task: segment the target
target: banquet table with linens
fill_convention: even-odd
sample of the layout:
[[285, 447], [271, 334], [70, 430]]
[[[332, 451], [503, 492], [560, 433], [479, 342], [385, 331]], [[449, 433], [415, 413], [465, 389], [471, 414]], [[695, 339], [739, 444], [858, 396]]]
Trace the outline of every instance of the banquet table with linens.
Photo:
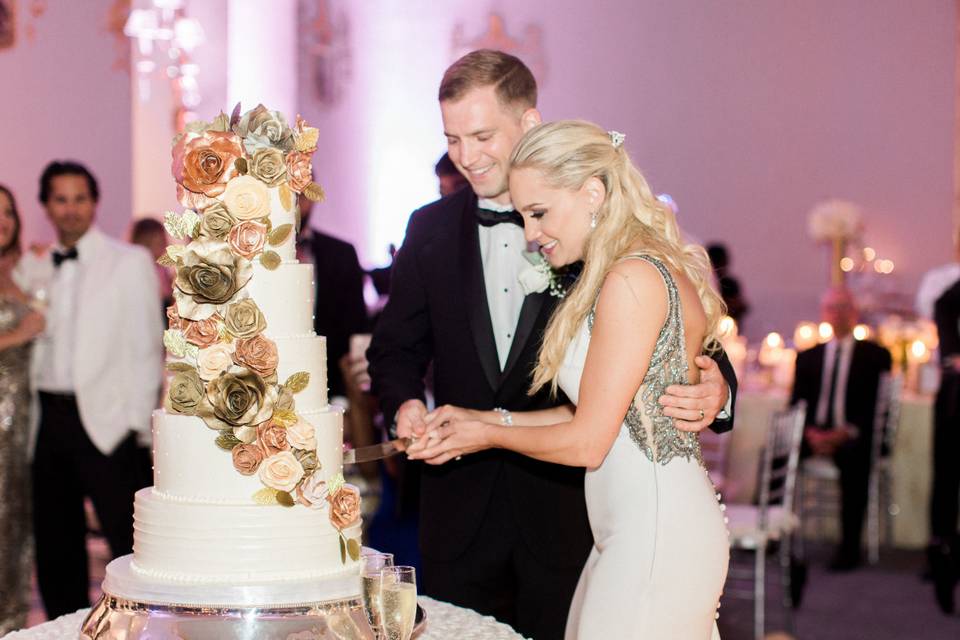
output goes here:
[[[459, 640], [523, 640], [523, 638], [509, 627], [488, 616], [484, 616], [474, 611], [422, 596], [417, 600], [426, 613], [426, 629], [422, 634], [413, 636], [417, 640], [448, 640], [452, 638]], [[77, 640], [80, 627], [90, 609], [85, 609], [29, 629], [14, 632], [4, 637], [4, 640]]]
[[[893, 545], [918, 549], [928, 542], [928, 515], [931, 479], [933, 417], [933, 401], [932, 396], [906, 393], [903, 398], [899, 423], [893, 449], [893, 498], [896, 514], [893, 518]], [[748, 503], [755, 499], [759, 464], [772, 414], [786, 407], [789, 398], [785, 390], [744, 390], [738, 394], [734, 429], [722, 438], [729, 438], [724, 475], [726, 482], [725, 500], [732, 503]]]

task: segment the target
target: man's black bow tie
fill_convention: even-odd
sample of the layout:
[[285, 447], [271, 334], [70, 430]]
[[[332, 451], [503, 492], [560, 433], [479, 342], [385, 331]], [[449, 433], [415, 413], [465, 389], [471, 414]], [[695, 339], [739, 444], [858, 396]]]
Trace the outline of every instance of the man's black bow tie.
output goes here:
[[505, 211], [503, 212], [480, 208], [478, 208], [476, 212], [478, 223], [483, 226], [488, 227], [503, 223], [508, 223], [515, 224], [523, 228], [523, 218], [517, 211]]
[[55, 267], [59, 267], [64, 261], [71, 260], [76, 260], [78, 257], [78, 250], [74, 247], [64, 252], [57, 251], [53, 251], [52, 256], [53, 263]]

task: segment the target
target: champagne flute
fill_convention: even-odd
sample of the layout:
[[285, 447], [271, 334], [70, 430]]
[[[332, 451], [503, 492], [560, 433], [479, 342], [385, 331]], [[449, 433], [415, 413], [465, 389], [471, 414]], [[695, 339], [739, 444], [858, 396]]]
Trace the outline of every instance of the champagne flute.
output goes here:
[[414, 627], [417, 603], [416, 576], [414, 567], [406, 566], [389, 566], [381, 569], [380, 621], [386, 640], [410, 640]]
[[381, 569], [393, 566], [393, 553], [367, 552], [361, 556], [361, 569], [362, 595], [364, 606], [364, 611], [371, 628], [379, 638], [382, 633], [380, 617]]

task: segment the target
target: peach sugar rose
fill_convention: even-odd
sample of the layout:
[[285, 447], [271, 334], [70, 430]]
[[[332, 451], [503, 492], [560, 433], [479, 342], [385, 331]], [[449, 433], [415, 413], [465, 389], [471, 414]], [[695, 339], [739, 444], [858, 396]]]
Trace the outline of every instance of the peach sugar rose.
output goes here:
[[276, 490], [288, 492], [293, 491], [305, 473], [301, 464], [290, 451], [282, 451], [264, 459], [259, 467], [258, 476], [263, 485]]
[[232, 227], [228, 235], [228, 244], [234, 252], [248, 259], [252, 259], [257, 254], [261, 252], [265, 243], [267, 232], [267, 228], [264, 224], [250, 220], [248, 220]]
[[337, 492], [327, 497], [330, 505], [330, 519], [332, 523], [337, 529], [341, 531], [355, 523], [360, 518], [360, 496], [359, 489], [355, 486], [348, 484], [344, 484]]

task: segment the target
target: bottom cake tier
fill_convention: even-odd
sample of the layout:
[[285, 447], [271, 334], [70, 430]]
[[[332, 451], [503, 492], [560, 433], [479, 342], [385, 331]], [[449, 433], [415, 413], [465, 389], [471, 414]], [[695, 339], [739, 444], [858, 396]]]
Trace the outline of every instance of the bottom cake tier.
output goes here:
[[176, 584], [228, 584], [237, 586], [289, 581], [314, 581], [331, 577], [358, 575], [358, 563], [343, 551], [347, 540], [360, 538], [361, 525], [359, 521], [341, 533], [331, 523], [327, 509], [289, 508], [276, 505], [246, 505], [201, 503], [175, 500], [147, 488], [136, 493], [134, 520], [134, 552], [130, 570], [134, 576]]

